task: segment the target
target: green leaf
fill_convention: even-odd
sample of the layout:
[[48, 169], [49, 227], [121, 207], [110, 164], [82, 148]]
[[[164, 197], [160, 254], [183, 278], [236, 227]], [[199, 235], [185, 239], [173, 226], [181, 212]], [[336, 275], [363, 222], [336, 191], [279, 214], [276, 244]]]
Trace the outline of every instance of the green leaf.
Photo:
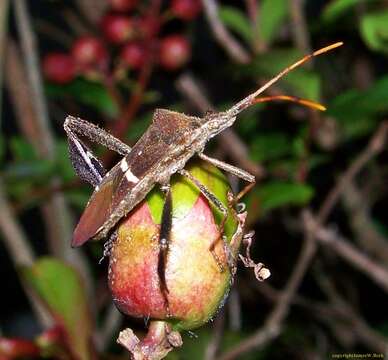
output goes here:
[[20, 161], [9, 164], [4, 171], [4, 175], [7, 180], [22, 180], [31, 183], [36, 182], [33, 180], [48, 180], [53, 173], [54, 168], [52, 162], [42, 159], [41, 160], [27, 161]]
[[55, 319], [64, 329], [68, 344], [75, 358], [83, 360], [91, 359], [90, 349], [92, 330], [92, 323], [90, 317], [84, 285], [78, 273], [71, 267], [56, 259], [55, 258], [42, 258], [30, 267], [23, 267], [21, 271], [23, 278], [32, 288], [47, 307]]
[[388, 76], [383, 76], [368, 89], [363, 91], [352, 89], [338, 96], [329, 104], [327, 114], [335, 118], [340, 125], [345, 136], [350, 138], [365, 135], [369, 133], [375, 128], [377, 120], [377, 116], [384, 112], [388, 111], [388, 104], [387, 100], [388, 88]]
[[81, 211], [83, 211], [91, 195], [91, 191], [85, 187], [80, 187], [80, 188], [68, 190], [66, 192], [66, 197], [70, 204], [74, 206], [80, 210]]
[[[250, 65], [243, 65], [239, 68], [242, 73], [250, 76], [255, 75], [261, 76], [265, 75], [268, 79], [273, 77], [288, 66], [302, 57], [302, 54], [298, 51], [294, 49], [280, 49], [276, 50], [273, 50], [263, 55], [259, 55]], [[279, 83], [283, 88], [285, 84], [292, 89], [290, 89], [292, 95], [310, 99], [310, 100], [319, 101], [321, 82], [318, 74], [304, 68], [298, 68], [287, 74]]]
[[289, 137], [283, 133], [267, 133], [260, 135], [256, 136], [250, 146], [250, 156], [252, 160], [260, 162], [272, 160], [277, 159], [286, 155], [290, 153], [292, 149]]
[[37, 155], [33, 146], [23, 138], [15, 136], [16, 137], [12, 137], [10, 141], [10, 145], [11, 151], [14, 157], [18, 160], [26, 161], [35, 160], [37, 159]]
[[382, 52], [388, 54], [388, 11], [378, 11], [380, 12], [371, 13], [364, 15], [361, 20], [361, 24], [360, 29], [362, 37], [365, 42], [371, 49]]
[[259, 25], [259, 32], [260, 39], [264, 40], [268, 45], [274, 40], [280, 29], [282, 24], [285, 20], [288, 14], [288, 1], [284, 0], [264, 0], [260, 2]]
[[365, 1], [363, 0], [333, 0], [327, 4], [322, 13], [322, 20], [327, 23], [332, 22], [336, 20], [340, 17], [347, 13], [359, 3]]
[[151, 123], [153, 114], [153, 112], [149, 112], [144, 115], [144, 116], [137, 118], [137, 119], [131, 126], [127, 134], [127, 139], [131, 141], [137, 141], [145, 132]]
[[252, 29], [248, 18], [242, 11], [235, 7], [227, 6], [220, 6], [219, 12], [219, 16], [221, 20], [227, 27], [241, 36], [247, 43], [251, 42], [252, 38]]
[[251, 194], [248, 204], [250, 206], [257, 206], [254, 204], [258, 204], [260, 211], [265, 213], [276, 208], [288, 205], [295, 205], [302, 206], [308, 203], [314, 194], [314, 189], [309, 185], [297, 183], [273, 181], [262, 185]]
[[75, 172], [72, 166], [69, 155], [67, 142], [62, 140], [58, 140], [56, 144], [56, 169], [61, 176], [64, 181], [69, 181], [74, 179], [75, 177]]
[[46, 84], [46, 91], [48, 96], [52, 98], [61, 99], [67, 97], [71, 97], [83, 104], [87, 105], [111, 117], [117, 116], [119, 111], [114, 101], [104, 86], [99, 83], [89, 81], [82, 79], [77, 79], [69, 84], [63, 85], [58, 85], [50, 83]]

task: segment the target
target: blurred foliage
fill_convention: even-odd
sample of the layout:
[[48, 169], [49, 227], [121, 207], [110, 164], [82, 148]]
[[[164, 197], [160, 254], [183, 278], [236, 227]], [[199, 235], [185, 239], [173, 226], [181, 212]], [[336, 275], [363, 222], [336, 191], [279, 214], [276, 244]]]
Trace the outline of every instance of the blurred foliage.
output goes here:
[[[78, 115], [113, 132], [119, 122], [126, 118], [122, 139], [132, 146], [150, 125], [154, 108], [163, 107], [193, 113], [193, 104], [179, 93], [174, 85], [181, 74], [190, 73], [203, 84], [207, 97], [218, 100], [217, 109], [226, 108], [305, 54], [293, 37], [294, 26], [299, 26], [292, 17], [290, 0], [264, 0], [256, 2], [259, 8], [252, 15], [244, 2], [220, 1], [220, 20], [250, 54], [251, 62], [243, 64], [229, 58], [214, 36], [203, 13], [191, 22], [185, 23], [173, 17], [168, 10], [169, 2], [165, 0], [161, 37], [174, 33], [187, 35], [193, 49], [187, 64], [173, 73], [156, 64], [149, 64], [150, 78], [140, 86], [146, 77], [139, 69], [120, 69], [115, 73], [116, 89], [124, 103], [120, 104], [103, 72], [98, 77], [80, 73], [69, 83], [60, 84], [44, 81], [55, 142], [55, 155], [50, 159], [41, 157], [34, 145], [37, 139], [27, 137], [7, 84], [2, 109], [4, 119], [0, 136], [0, 175], [10, 204], [40, 259], [32, 267], [24, 267], [20, 272], [23, 283], [28, 285], [51, 313], [65, 335], [67, 348], [74, 359], [92, 359], [91, 339], [102, 324], [111, 302], [107, 288], [105, 267], [98, 267], [96, 259], [102, 252], [100, 243], [83, 250], [96, 294], [86, 294], [84, 283], [77, 271], [63, 260], [48, 256], [48, 229], [42, 229], [42, 213], [37, 210], [55, 193], [62, 193], [77, 219], [90, 196], [91, 189], [78, 181], [70, 162], [62, 123], [67, 114]], [[269, 265], [274, 279], [270, 284], [275, 288], [282, 289], [294, 265], [301, 237], [300, 211], [306, 207], [316, 210], [344, 170], [363, 149], [388, 112], [388, 9], [385, 0], [332, 0], [328, 1], [306, 1], [302, 14], [306, 24], [306, 41], [315, 49], [340, 40], [345, 42], [344, 47], [316, 59], [308, 65], [294, 70], [269, 90], [269, 94], [287, 94], [324, 103], [328, 111], [317, 115], [297, 104], [260, 104], [241, 115], [234, 128], [246, 146], [247, 158], [265, 169], [265, 174], [245, 198], [251, 226], [257, 233], [257, 242], [252, 250], [253, 257]], [[303, 310], [288, 319], [286, 329], [273, 346], [241, 356], [241, 359], [271, 359], [324, 357], [335, 352], [378, 352], [354, 333], [351, 325], [346, 326], [339, 320], [320, 317], [306, 305]], [[387, 339], [386, 294], [332, 254], [320, 254], [319, 262], [341, 294], [357, 311], [369, 327]], [[79, 22], [88, 33], [101, 36], [101, 30], [72, 2], [39, 0], [29, 4], [41, 52], [68, 51], [70, 46], [63, 38], [80, 36]], [[370, 163], [353, 184], [359, 189], [371, 229], [385, 241], [388, 236], [386, 217], [388, 202], [386, 186], [388, 172], [386, 152]], [[227, 323], [219, 347], [223, 353], [253, 333], [261, 325], [271, 307], [248, 272], [241, 271], [236, 281], [241, 305], [239, 328], [233, 332]], [[3, 273], [10, 274], [4, 297], [5, 305], [1, 311], [1, 332], [4, 336], [36, 338], [40, 331], [22, 332], [16, 324], [36, 323], [29, 312], [26, 319], [20, 315], [28, 305], [8, 256], [3, 252], [1, 259]], [[354, 224], [360, 206], [349, 211], [340, 201], [329, 221], [366, 254], [386, 268], [381, 251], [369, 253]], [[194, 332], [197, 336], [184, 335], [184, 347], [169, 354], [168, 359], [203, 359], [209, 342], [213, 339], [212, 324]], [[329, 302], [315, 265], [300, 289], [300, 297], [320, 303]], [[111, 167], [117, 159], [96, 145], [96, 153]], [[109, 44], [111, 67], [119, 66], [119, 48]], [[11, 10], [9, 32], [11, 38], [17, 38], [15, 15]], [[210, 143], [207, 152], [220, 154], [230, 163], [232, 157]], [[144, 330], [142, 323], [126, 319], [126, 325]], [[110, 354], [118, 351], [112, 340], [104, 350]], [[226, 305], [224, 317], [229, 321], [231, 309]], [[135, 110], [126, 119], [129, 103]], [[126, 358], [121, 355], [105, 355], [110, 359]]]

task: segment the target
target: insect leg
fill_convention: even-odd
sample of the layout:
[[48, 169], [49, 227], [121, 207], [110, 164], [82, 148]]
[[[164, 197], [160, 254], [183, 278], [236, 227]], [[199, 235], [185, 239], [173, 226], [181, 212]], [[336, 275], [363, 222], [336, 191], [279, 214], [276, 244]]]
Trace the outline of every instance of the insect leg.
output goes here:
[[80, 136], [84, 136], [88, 138], [92, 141], [100, 144], [122, 155], [126, 155], [130, 153], [131, 149], [130, 147], [113, 136], [111, 134], [95, 125], [77, 117], [67, 116], [64, 124], [64, 128], [68, 135], [71, 133], [74, 137], [76, 133]]
[[73, 132], [66, 130], [68, 136], [69, 154], [72, 165], [80, 179], [89, 183], [93, 186], [98, 186], [106, 172], [103, 166], [96, 156], [95, 157], [91, 151]]
[[168, 296], [169, 291], [167, 286], [165, 274], [167, 262], [167, 257], [169, 248], [169, 244], [171, 235], [172, 217], [172, 201], [170, 185], [166, 186], [163, 186], [161, 190], [165, 192], [165, 202], [163, 207], [159, 237], [159, 245], [158, 268], [158, 274], [160, 281], [160, 290], [164, 299], [166, 307], [167, 315], [170, 315]]
[[178, 172], [182, 175], [186, 177], [194, 183], [200, 191], [207, 199], [211, 203], [220, 211], [222, 212], [223, 216], [221, 222], [219, 226], [219, 237], [212, 242], [209, 248], [221, 272], [225, 271], [224, 270], [224, 266], [222, 262], [219, 258], [215, 251], [215, 247], [219, 240], [223, 239], [224, 241], [225, 247], [229, 247], [229, 246], [223, 236], [224, 228], [228, 215], [227, 209], [219, 199], [212, 193], [197, 179], [193, 176], [187, 170], [183, 169]]
[[251, 174], [239, 168], [232, 165], [226, 163], [217, 159], [212, 158], [202, 153], [198, 153], [198, 156], [202, 159], [221, 169], [238, 177], [248, 182], [249, 182], [234, 198], [233, 203], [235, 204], [247, 193], [253, 188], [256, 182], [254, 175]]
[[118, 235], [118, 231], [119, 230], [115, 229], [108, 239], [104, 244], [103, 249], [103, 255], [99, 261], [99, 264], [101, 264], [106, 257], [110, 257], [112, 249], [117, 239]]

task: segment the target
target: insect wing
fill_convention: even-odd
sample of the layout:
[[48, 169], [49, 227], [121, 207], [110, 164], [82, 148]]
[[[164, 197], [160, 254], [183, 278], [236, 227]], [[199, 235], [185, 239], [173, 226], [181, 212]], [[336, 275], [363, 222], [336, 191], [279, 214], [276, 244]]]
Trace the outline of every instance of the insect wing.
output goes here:
[[100, 185], [96, 188], [83, 213], [77, 226], [74, 231], [72, 242], [72, 246], [80, 246], [96, 234], [109, 216], [112, 210], [111, 207], [113, 195], [116, 191], [118, 185], [123, 174], [120, 170], [119, 164], [117, 164], [103, 179]]
[[74, 232], [72, 246], [80, 246], [108, 226], [112, 227], [115, 223], [110, 220], [119, 207], [124, 214], [131, 210], [144, 198], [146, 194], [153, 187], [154, 183], [149, 183], [147, 191], [142, 190], [132, 202], [123, 204], [126, 200], [127, 196], [144, 177], [156, 167], [183, 138], [185, 131], [192, 129], [198, 126], [197, 119], [180, 114], [167, 110], [160, 109], [155, 111], [153, 122], [147, 131], [135, 145], [129, 154], [116, 165], [112, 169], [103, 179], [101, 183], [92, 196]]

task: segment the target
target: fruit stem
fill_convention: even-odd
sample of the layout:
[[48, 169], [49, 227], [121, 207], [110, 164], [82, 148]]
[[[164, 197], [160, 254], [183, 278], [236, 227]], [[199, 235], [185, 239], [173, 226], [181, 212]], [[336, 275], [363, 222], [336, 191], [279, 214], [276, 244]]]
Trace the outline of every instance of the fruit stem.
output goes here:
[[128, 350], [131, 354], [131, 359], [138, 360], [161, 360], [173, 349], [182, 345], [182, 339], [178, 331], [172, 331], [172, 327], [169, 323], [162, 321], [151, 321], [147, 334], [141, 342], [131, 329], [127, 328], [120, 332], [117, 342]]

